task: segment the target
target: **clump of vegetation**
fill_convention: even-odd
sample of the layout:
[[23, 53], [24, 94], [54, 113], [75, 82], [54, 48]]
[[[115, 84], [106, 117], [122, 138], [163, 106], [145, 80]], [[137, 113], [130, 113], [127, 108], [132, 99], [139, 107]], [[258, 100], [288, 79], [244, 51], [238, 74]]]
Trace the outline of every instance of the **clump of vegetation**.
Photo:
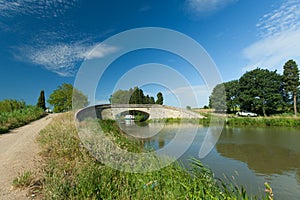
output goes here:
[[5, 100], [0, 102], [0, 133], [5, 133], [9, 131], [11, 129], [19, 127], [29, 123], [44, 116], [45, 114], [44, 110], [35, 106], [29, 106], [25, 104], [26, 103], [22, 101], [10, 100]]
[[31, 185], [31, 184], [33, 180], [33, 173], [30, 171], [26, 171], [21, 174], [19, 174], [19, 176], [13, 180], [13, 183], [12, 183], [14, 187], [19, 188], [25, 188]]
[[164, 97], [163, 99], [163, 94], [160, 92], [157, 93], [157, 100], [155, 101], [154, 97], [148, 95], [144, 95], [144, 94], [143, 90], [137, 87], [132, 88], [134, 89], [130, 88], [129, 90], [119, 90], [115, 92], [110, 96], [109, 100], [111, 104], [158, 104], [163, 105]]
[[19, 110], [26, 107], [26, 103], [23, 101], [19, 101], [11, 99], [7, 99], [0, 101], [0, 113], [7, 112], [11, 112], [15, 110]]
[[86, 95], [85, 95], [79, 90], [75, 88], [70, 84], [65, 83], [60, 86], [58, 86], [56, 90], [54, 90], [52, 94], [50, 94], [48, 101], [48, 103], [54, 107], [53, 111], [58, 113], [59, 112], [64, 112], [69, 111], [72, 109], [79, 109], [88, 105], [88, 99]]
[[[51, 124], [45, 129], [41, 133], [38, 140], [42, 146], [42, 155], [45, 163], [42, 170], [44, 172], [42, 180], [43, 186], [43, 194], [46, 199], [251, 199], [244, 190], [237, 187], [229, 186], [215, 179], [211, 170], [205, 168], [199, 160], [192, 159], [190, 170], [183, 168], [177, 161], [170, 165], [157, 171], [142, 173], [128, 173], [113, 169], [100, 163], [83, 147], [79, 138], [75, 127], [72, 113], [67, 113], [55, 118]], [[139, 149], [138, 143], [127, 141], [125, 135], [121, 133], [114, 121], [100, 121], [102, 130], [112, 134], [118, 144], [134, 151]]]
[[240, 118], [229, 118], [226, 120], [226, 124], [232, 126], [272, 126], [291, 127], [300, 127], [300, 120], [299, 118], [287, 117], [263, 117], [251, 118], [247, 117], [243, 118], [239, 117]]

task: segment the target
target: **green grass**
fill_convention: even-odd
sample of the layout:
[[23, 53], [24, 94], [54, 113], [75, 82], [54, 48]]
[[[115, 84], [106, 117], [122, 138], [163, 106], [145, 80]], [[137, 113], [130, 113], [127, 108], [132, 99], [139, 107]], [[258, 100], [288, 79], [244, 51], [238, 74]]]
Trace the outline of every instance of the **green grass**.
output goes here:
[[14, 187], [19, 188], [25, 188], [31, 185], [31, 184], [33, 180], [33, 176], [32, 172], [28, 171], [26, 171], [21, 174], [19, 174], [19, 176], [13, 180], [13, 183], [12, 183]]
[[[44, 164], [42, 166], [43, 197], [46, 199], [253, 199], [248, 197], [243, 187], [235, 187], [214, 179], [212, 171], [204, 167], [200, 161], [195, 159], [191, 159], [191, 168], [188, 170], [177, 162], [170, 165], [157, 171], [144, 173], [129, 173], [113, 169], [100, 163], [86, 151], [79, 139], [75, 126], [72, 113], [66, 113], [56, 117], [50, 125], [40, 133], [38, 140], [42, 147], [42, 155]], [[101, 121], [100, 123], [103, 130], [107, 133], [111, 134], [120, 147], [133, 151], [143, 151], [135, 141], [131, 141], [121, 132], [113, 121]]]
[[300, 127], [300, 118], [296, 117], [297, 118], [291, 117], [256, 117], [252, 118], [246, 117], [235, 117], [233, 118], [229, 118], [226, 120], [226, 124], [230, 126], [271, 126], [290, 127]]
[[25, 107], [20, 109], [16, 109], [8, 112], [1, 112], [0, 115], [0, 134], [8, 132], [11, 129], [19, 127], [29, 123], [42, 117], [45, 116], [45, 112], [40, 108], [38, 108], [35, 106], [27, 106]]

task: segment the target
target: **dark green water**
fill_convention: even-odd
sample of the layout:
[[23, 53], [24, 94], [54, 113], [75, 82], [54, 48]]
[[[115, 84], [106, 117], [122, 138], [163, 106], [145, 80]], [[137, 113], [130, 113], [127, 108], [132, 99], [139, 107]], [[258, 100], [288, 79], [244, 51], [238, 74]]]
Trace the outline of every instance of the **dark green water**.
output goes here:
[[[274, 128], [235, 128], [225, 127], [217, 143], [209, 154], [201, 160], [206, 166], [212, 169], [216, 177], [222, 178], [224, 180], [245, 186], [248, 193], [260, 196], [264, 194], [264, 182], [269, 182], [275, 194], [275, 199], [300, 199], [300, 129]], [[147, 133], [143, 133], [143, 138], [144, 145], [156, 149], [161, 149], [172, 141], [179, 125], [172, 124], [170, 125], [164, 125], [163, 129], [155, 135], [151, 133], [150, 137], [147, 137]], [[200, 147], [207, 131], [207, 127], [199, 127], [196, 136], [188, 149], [179, 159], [184, 163], [188, 163], [189, 157], [198, 157]], [[136, 128], [136, 125], [123, 125], [124, 130], [134, 134], [135, 130], [139, 132], [135, 134], [140, 134], [140, 130]], [[179, 134], [187, 133], [196, 126], [190, 124], [183, 128], [184, 132]], [[158, 130], [162, 128], [161, 125], [150, 124], [149, 130]], [[176, 145], [181, 145], [178, 140]]]

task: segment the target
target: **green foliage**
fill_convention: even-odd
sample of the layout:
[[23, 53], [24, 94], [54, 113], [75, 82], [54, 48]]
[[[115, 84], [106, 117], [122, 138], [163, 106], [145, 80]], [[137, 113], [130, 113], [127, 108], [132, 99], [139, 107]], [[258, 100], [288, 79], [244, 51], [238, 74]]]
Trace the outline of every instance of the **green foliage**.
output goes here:
[[209, 109], [209, 106], [205, 105], [204, 104], [203, 109]]
[[19, 101], [11, 99], [7, 99], [0, 101], [0, 113], [5, 112], [11, 112], [15, 110], [21, 109], [26, 107], [26, 103], [23, 101]]
[[31, 122], [44, 116], [45, 114], [44, 110], [35, 106], [25, 106], [27, 107], [21, 109], [10, 111], [12, 112], [1, 112], [0, 115], [0, 133], [4, 133], [9, 131], [8, 130], [22, 126]]
[[227, 111], [229, 112], [236, 111], [239, 106], [239, 102], [238, 98], [239, 92], [239, 82], [238, 80], [235, 80], [231, 81], [224, 83], [226, 95], [226, 101]]
[[287, 117], [264, 117], [250, 118], [246, 117], [248, 118], [229, 118], [226, 120], [226, 124], [232, 126], [262, 126], [260, 127], [269, 126], [288, 127], [300, 127], [300, 122], [299, 118]]
[[42, 110], [46, 110], [45, 96], [44, 91], [43, 89], [40, 93], [40, 95], [38, 99], [37, 106], [38, 107], [44, 109]]
[[142, 89], [140, 89], [137, 87], [136, 86], [133, 90], [133, 91], [130, 97], [129, 104], [143, 104], [148, 102], [146, 101], [150, 102], [148, 101], [150, 100], [146, 100], [145, 96]]
[[283, 86], [286, 92], [291, 94], [294, 104], [294, 114], [297, 115], [297, 105], [296, 107], [297, 99], [297, 95], [299, 84], [300, 84], [299, 79], [299, 70], [297, 65], [295, 61], [291, 60], [290, 60], [286, 62], [283, 68], [284, 68], [283, 75]]
[[219, 84], [215, 86], [212, 93], [209, 98], [209, 106], [217, 111], [222, 111], [226, 110], [226, 97], [225, 88], [224, 84]]
[[88, 105], [88, 101], [87, 96], [82, 93], [82, 92], [75, 88], [70, 84], [68, 84], [64, 83], [55, 90], [53, 92], [50, 96], [48, 100], [49, 103], [54, 106], [54, 112], [63, 112], [71, 110], [73, 105], [73, 109], [79, 109]]
[[284, 66], [284, 71], [282, 76], [275, 71], [270, 71], [266, 69], [262, 69], [258, 68], [245, 73], [240, 79], [227, 82], [215, 86], [212, 93], [209, 98], [209, 107], [218, 111], [223, 110], [227, 107], [227, 112], [230, 113], [239, 110], [245, 110], [257, 113], [264, 116], [286, 112], [290, 112], [293, 104], [294, 114], [297, 117], [297, 105], [299, 106], [300, 91], [299, 90], [299, 70], [295, 61], [289, 59]]
[[137, 87], [132, 88], [134, 89], [130, 88], [129, 90], [119, 90], [113, 93], [110, 98], [109, 100], [111, 104], [155, 104], [155, 102], [154, 97], [147, 95], [145, 96], [142, 89], [141, 89]]
[[265, 116], [274, 113], [278, 108], [283, 106], [284, 104], [283, 98], [281, 94], [283, 93], [282, 77], [274, 71], [270, 71], [266, 69], [261, 69], [257, 68], [257, 69], [247, 72], [240, 78], [239, 83], [239, 100], [241, 108], [242, 109], [258, 113]]
[[128, 104], [131, 96], [133, 92], [133, 89], [132, 91], [131, 87], [129, 91], [125, 90], [119, 90], [113, 93], [110, 98], [109, 100], [111, 104]]
[[24, 188], [29, 187], [33, 180], [33, 175], [31, 171], [25, 171], [16, 178], [14, 179], [12, 185], [15, 187], [20, 188]]
[[158, 91], [157, 96], [156, 104], [163, 105], [163, 99], [164, 101], [163, 96], [163, 95], [160, 91], [159, 93]]
[[[109, 167], [97, 162], [84, 148], [80, 148], [80, 143], [73, 120], [73, 113], [60, 115], [45, 129], [41, 133], [38, 139], [42, 145], [42, 153], [45, 163], [42, 170], [44, 174], [41, 180], [43, 181], [43, 190], [45, 199], [252, 199], [247, 196], [245, 191], [237, 187], [233, 187], [214, 179], [213, 174], [210, 170], [204, 167], [200, 161], [195, 159], [191, 160], [191, 166], [189, 170], [185, 168], [176, 162], [168, 166], [157, 171], [142, 173], [126, 173]], [[114, 121], [100, 121], [103, 130], [113, 137], [115, 142], [131, 151], [142, 151], [139, 145], [134, 142], [130, 142], [120, 131]]]

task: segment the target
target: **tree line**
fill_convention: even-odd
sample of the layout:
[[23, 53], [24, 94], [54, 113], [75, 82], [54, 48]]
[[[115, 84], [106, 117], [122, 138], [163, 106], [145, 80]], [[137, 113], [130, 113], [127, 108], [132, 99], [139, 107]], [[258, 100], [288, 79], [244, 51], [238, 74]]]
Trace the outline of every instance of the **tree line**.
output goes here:
[[238, 110], [245, 110], [257, 113], [264, 116], [274, 114], [294, 111], [294, 115], [297, 115], [297, 105], [299, 105], [299, 99], [300, 95], [299, 86], [300, 85], [299, 78], [299, 71], [297, 63], [293, 60], [288, 60], [283, 67], [283, 74], [281, 75], [276, 72], [278, 71], [271, 71], [267, 69], [256, 68], [243, 74], [240, 79], [231, 81], [216, 85], [209, 98], [209, 107], [213, 108], [218, 111], [222, 111], [227, 110], [228, 113], [234, 112]]
[[163, 94], [160, 92], [157, 93], [157, 99], [155, 100], [153, 96], [145, 95], [142, 89], [141, 89], [136, 86], [137, 87], [131, 88], [128, 90], [118, 90], [111, 95], [109, 99], [109, 102], [112, 104], [158, 104], [162, 105], [163, 103]]
[[[80, 108], [84, 107], [88, 105], [88, 100], [87, 96], [82, 93], [82, 92], [75, 88], [70, 84], [64, 83], [51, 93], [48, 99], [48, 103], [53, 106], [53, 112], [63, 112], [68, 111], [75, 108]], [[162, 105], [164, 100], [162, 92], [158, 92], [156, 96], [157, 97], [156, 101], [154, 97], [144, 94], [143, 90], [137, 87], [135, 87], [128, 90], [119, 90], [115, 92], [111, 95], [109, 99], [110, 103], [119, 104], [158, 104]], [[37, 106], [45, 110], [46, 106], [45, 94], [43, 90], [42, 90], [39, 97], [37, 102]]]

